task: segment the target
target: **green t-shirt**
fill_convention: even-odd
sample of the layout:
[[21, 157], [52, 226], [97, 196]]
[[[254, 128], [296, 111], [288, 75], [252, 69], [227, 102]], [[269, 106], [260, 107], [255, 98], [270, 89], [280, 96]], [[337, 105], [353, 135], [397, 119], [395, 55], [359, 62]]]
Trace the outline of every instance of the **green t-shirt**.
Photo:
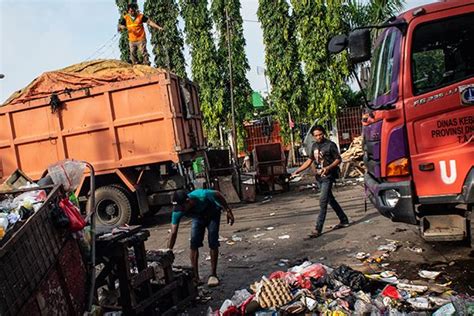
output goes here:
[[172, 224], [178, 225], [180, 221], [183, 216], [193, 217], [198, 216], [212, 215], [219, 211], [223, 208], [221, 204], [216, 200], [216, 191], [207, 189], [198, 189], [193, 191], [188, 194], [188, 198], [197, 201], [193, 208], [186, 212], [179, 210], [179, 206], [174, 209], [172, 213]]

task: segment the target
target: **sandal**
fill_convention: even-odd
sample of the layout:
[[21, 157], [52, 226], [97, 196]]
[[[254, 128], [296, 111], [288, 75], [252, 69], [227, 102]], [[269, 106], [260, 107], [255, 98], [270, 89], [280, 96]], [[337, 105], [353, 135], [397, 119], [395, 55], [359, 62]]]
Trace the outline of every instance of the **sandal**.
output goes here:
[[336, 225], [332, 228], [335, 229], [339, 229], [349, 227], [350, 224], [348, 223], [340, 223]]
[[308, 235], [308, 239], [309, 237], [310, 239], [319, 237], [321, 234], [319, 231], [313, 231]]
[[210, 287], [214, 287], [219, 285], [219, 279], [215, 276], [210, 276], [208, 280], [207, 286], [208, 285]]

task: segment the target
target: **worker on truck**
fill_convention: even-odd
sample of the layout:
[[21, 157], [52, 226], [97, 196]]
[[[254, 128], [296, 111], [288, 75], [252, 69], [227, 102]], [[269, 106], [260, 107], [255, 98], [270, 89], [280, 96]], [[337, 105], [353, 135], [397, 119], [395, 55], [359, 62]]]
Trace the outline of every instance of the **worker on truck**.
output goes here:
[[143, 23], [148, 23], [148, 25], [158, 30], [164, 30], [161, 26], [157, 24], [138, 10], [138, 5], [134, 3], [128, 4], [127, 8], [128, 12], [123, 17], [120, 21], [118, 28], [118, 32], [122, 31], [127, 30], [129, 42], [130, 56], [132, 64], [140, 63], [138, 61], [137, 51], [140, 51], [142, 58], [142, 64], [146, 65], [150, 65], [149, 56], [146, 48], [146, 44], [147, 44], [145, 31]]
[[194, 275], [194, 280], [196, 284], [200, 283], [198, 267], [199, 248], [203, 246], [205, 230], [207, 229], [208, 233], [208, 241], [210, 250], [211, 264], [211, 274], [208, 280], [208, 286], [215, 286], [219, 285], [219, 280], [217, 276], [218, 249], [219, 247], [219, 233], [221, 210], [225, 210], [228, 224], [233, 225], [234, 221], [234, 216], [224, 197], [218, 191], [203, 189], [197, 189], [188, 194], [183, 190], [175, 191], [172, 202], [174, 206], [172, 214], [171, 233], [168, 245], [168, 249], [173, 249], [176, 241], [180, 220], [184, 216], [191, 217], [192, 221], [190, 245], [191, 250], [190, 257]]

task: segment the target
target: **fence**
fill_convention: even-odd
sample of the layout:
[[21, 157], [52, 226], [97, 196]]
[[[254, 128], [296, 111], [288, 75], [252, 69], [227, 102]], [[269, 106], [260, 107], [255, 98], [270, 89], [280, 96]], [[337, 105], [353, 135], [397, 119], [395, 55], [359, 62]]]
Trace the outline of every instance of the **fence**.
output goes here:
[[[337, 117], [337, 124], [336, 128], [337, 132], [337, 140], [341, 152], [347, 150], [353, 139], [361, 135], [362, 125], [361, 126], [362, 108], [342, 108]], [[279, 123], [268, 118], [265, 118], [261, 120], [245, 126], [246, 133], [245, 144], [245, 149], [247, 153], [251, 153], [255, 145], [269, 143], [282, 142], [282, 139], [280, 135], [280, 128]], [[296, 128], [300, 141], [295, 144], [295, 166], [299, 166], [305, 162], [307, 157], [301, 155], [299, 151], [300, 146], [311, 126], [310, 124], [304, 123], [296, 124]], [[288, 158], [288, 153], [291, 147], [288, 145], [284, 147], [285, 152]]]

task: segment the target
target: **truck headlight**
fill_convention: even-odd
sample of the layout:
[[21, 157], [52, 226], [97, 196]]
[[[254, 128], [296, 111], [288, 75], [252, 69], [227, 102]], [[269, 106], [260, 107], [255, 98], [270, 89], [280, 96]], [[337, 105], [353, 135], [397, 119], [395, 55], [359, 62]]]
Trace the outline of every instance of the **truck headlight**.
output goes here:
[[383, 197], [384, 203], [388, 206], [392, 208], [395, 207], [399, 200], [401, 196], [399, 192], [393, 189], [391, 189], [383, 192]]

